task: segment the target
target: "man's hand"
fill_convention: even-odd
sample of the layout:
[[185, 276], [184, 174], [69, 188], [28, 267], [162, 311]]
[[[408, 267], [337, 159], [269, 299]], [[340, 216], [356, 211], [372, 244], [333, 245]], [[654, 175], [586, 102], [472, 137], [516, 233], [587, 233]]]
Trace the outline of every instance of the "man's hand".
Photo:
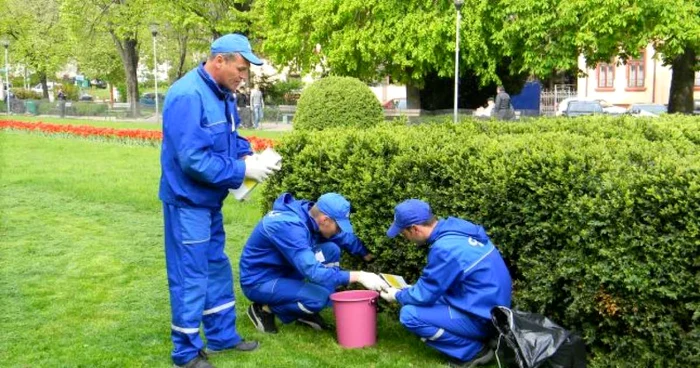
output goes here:
[[369, 253], [362, 257], [365, 262], [370, 262], [374, 260], [375, 258], [375, 256], [373, 254]]
[[386, 301], [391, 303], [396, 302], [396, 294], [399, 290], [399, 289], [391, 287], [390, 287], [386, 289], [382, 291], [381, 290], [380, 296]]
[[254, 159], [246, 159], [245, 162], [246, 166], [245, 173], [245, 177], [256, 181], [261, 182], [265, 180], [271, 173], [280, 169], [280, 166], [267, 164], [259, 160], [252, 158]]
[[359, 275], [357, 281], [361, 284], [366, 288], [370, 290], [379, 291], [389, 288], [389, 285], [378, 275], [374, 273], [359, 271]]

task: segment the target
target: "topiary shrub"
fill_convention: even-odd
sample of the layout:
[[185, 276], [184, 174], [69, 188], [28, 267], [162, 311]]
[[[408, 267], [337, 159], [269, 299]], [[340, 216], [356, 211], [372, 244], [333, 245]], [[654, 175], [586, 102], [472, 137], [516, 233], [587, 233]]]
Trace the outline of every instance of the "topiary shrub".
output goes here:
[[429, 249], [413, 245], [401, 239], [390, 240], [384, 235], [393, 218], [393, 206], [407, 198], [422, 198], [430, 203], [438, 217], [457, 216], [483, 224], [506, 260], [514, 280], [514, 303], [517, 308], [545, 314], [564, 326], [582, 333], [590, 349], [589, 362], [591, 367], [696, 367], [700, 356], [700, 191], [700, 126], [696, 118], [670, 116], [651, 120], [627, 118], [540, 119], [529, 124], [494, 122], [467, 122], [459, 125], [431, 124], [409, 127], [385, 124], [369, 129], [336, 129], [318, 132], [296, 131], [284, 137], [277, 149], [284, 158], [282, 172], [271, 177], [264, 189], [265, 210], [281, 192], [290, 192], [298, 198], [315, 199], [322, 193], [332, 191], [342, 193], [351, 201], [354, 211], [351, 218], [358, 236], [378, 258], [369, 266], [354, 258], [343, 258], [343, 267], [403, 274], [410, 283], [417, 280]]
[[383, 110], [377, 98], [365, 84], [355, 78], [331, 76], [318, 80], [306, 88], [302, 93], [297, 105], [297, 109], [294, 118], [294, 128], [300, 130], [321, 130], [334, 127], [346, 127], [351, 126], [361, 128], [366, 128], [374, 126], [383, 121]]
[[19, 89], [14, 89], [13, 92], [14, 93], [16, 98], [22, 100], [26, 100], [30, 99], [34, 100], [38, 100], [42, 98], [42, 93], [36, 92], [30, 89], [17, 88]]

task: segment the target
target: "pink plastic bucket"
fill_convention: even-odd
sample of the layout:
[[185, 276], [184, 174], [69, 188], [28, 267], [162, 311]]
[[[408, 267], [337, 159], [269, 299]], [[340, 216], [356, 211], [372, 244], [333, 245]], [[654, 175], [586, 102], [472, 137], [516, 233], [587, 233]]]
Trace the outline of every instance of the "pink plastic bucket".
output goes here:
[[374, 345], [376, 341], [376, 305], [379, 294], [378, 292], [369, 290], [354, 290], [350, 291], [344, 291], [331, 294], [330, 298], [333, 302], [333, 308], [336, 320], [338, 344], [346, 348], [360, 348]]

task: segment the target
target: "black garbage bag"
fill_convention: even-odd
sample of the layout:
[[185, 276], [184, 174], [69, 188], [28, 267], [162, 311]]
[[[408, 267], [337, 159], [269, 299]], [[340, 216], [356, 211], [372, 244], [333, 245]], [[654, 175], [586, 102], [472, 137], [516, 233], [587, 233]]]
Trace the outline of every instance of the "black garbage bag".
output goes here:
[[504, 344], [509, 351], [503, 355], [513, 357], [518, 367], [523, 368], [586, 368], [586, 356], [585, 345], [580, 336], [561, 327], [542, 315], [510, 309], [502, 306], [496, 306], [491, 311], [492, 322], [499, 334], [499, 350], [504, 348]]

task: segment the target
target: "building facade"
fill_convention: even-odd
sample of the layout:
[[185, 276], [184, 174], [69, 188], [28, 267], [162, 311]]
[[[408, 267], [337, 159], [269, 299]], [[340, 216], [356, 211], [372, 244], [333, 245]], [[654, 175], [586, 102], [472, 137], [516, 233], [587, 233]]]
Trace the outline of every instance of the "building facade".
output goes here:
[[[629, 60], [623, 64], [615, 57], [608, 63], [600, 63], [591, 68], [586, 66], [586, 59], [580, 55], [578, 62], [579, 69], [585, 71], [586, 76], [578, 79], [577, 91], [579, 97], [602, 99], [616, 105], [627, 106], [636, 103], [645, 103], [668, 104], [670, 93], [672, 71], [670, 67], [662, 65], [660, 55], [655, 58], [656, 50], [649, 44], [638, 59]], [[700, 72], [696, 72], [694, 78], [694, 99], [700, 100]]]

